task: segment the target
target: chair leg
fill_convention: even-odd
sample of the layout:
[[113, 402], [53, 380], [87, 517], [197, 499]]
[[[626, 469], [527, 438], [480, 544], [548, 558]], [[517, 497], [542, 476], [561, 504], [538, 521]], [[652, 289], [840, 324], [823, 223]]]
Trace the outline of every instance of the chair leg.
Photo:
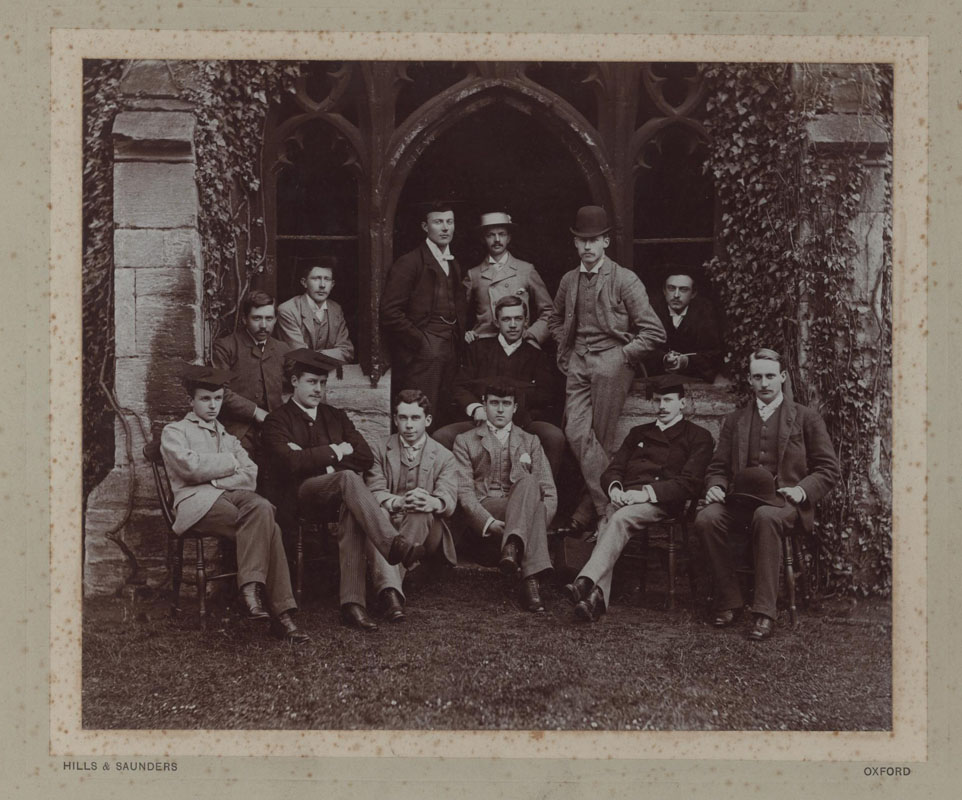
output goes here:
[[206, 602], [206, 596], [207, 580], [202, 537], [199, 537], [195, 540], [196, 544], [196, 563], [197, 585], [201, 625], [203, 626], [205, 622], [207, 613]]
[[783, 543], [785, 559], [784, 558], [785, 576], [788, 595], [790, 620], [793, 627], [797, 625], [798, 617], [796, 603], [796, 587], [793, 560], [794, 538], [791, 536], [786, 536]]
[[296, 551], [296, 568], [295, 597], [297, 605], [300, 607], [302, 603], [304, 564], [303, 525], [299, 523], [297, 528]]
[[180, 612], [179, 598], [182, 581], [183, 561], [184, 539], [177, 535], [174, 539], [170, 540], [171, 566], [171, 616], [175, 615]]
[[668, 547], [668, 586], [667, 601], [666, 605], [668, 610], [674, 610], [675, 606], [675, 588], [676, 568], [678, 544], [676, 538], [676, 525], [672, 524], [668, 526], [669, 530]]

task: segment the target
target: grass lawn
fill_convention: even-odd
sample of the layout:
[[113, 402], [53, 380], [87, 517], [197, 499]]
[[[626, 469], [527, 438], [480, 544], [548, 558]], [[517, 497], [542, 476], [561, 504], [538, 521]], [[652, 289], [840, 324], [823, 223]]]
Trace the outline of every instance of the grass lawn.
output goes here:
[[826, 604], [820, 614], [802, 614], [800, 628], [792, 630], [784, 613], [771, 640], [759, 644], [745, 640], [749, 615], [736, 627], [718, 632], [692, 613], [683, 595], [680, 609], [669, 613], [660, 608], [661, 593], [649, 592], [641, 605], [615, 604], [598, 624], [578, 624], [562, 594], [550, 586], [543, 592], [549, 610], [540, 616], [522, 612], [497, 571], [461, 566], [439, 582], [409, 591], [407, 621], [367, 634], [338, 625], [336, 597], [312, 599], [298, 615], [298, 624], [313, 637], [308, 644], [294, 647], [268, 637], [265, 625], [242, 622], [230, 608], [216, 604], [206, 631], [198, 630], [194, 603], [187, 598], [184, 618], [164, 618], [162, 603], [148, 607], [146, 621], [124, 621], [125, 604], [116, 598], [85, 601], [83, 645], [83, 726], [90, 729], [360, 729], [887, 730], [891, 728], [891, 634], [888, 602], [876, 601], [853, 608]]

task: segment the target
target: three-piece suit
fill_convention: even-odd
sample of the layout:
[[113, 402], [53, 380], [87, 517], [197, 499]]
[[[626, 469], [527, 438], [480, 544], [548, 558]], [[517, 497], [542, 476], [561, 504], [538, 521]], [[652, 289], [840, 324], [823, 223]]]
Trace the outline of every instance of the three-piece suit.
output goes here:
[[308, 348], [346, 362], [351, 362], [354, 357], [354, 347], [349, 337], [349, 332], [343, 311], [338, 303], [330, 299], [326, 300], [327, 308], [320, 321], [316, 319], [307, 295], [302, 293], [278, 305], [278, 329], [281, 339], [292, 348]]
[[616, 427], [637, 368], [641, 366], [644, 358], [666, 339], [660, 319], [652, 309], [644, 286], [636, 274], [605, 257], [590, 279], [578, 268], [564, 274], [555, 298], [549, 325], [558, 347], [557, 358], [560, 371], [567, 376], [564, 432], [581, 468], [595, 513], [602, 517], [607, 505], [607, 498], [596, 478], [604, 471], [615, 448]]
[[[544, 452], [536, 436], [512, 424], [506, 443], [502, 445], [486, 423], [458, 436], [453, 444], [458, 473], [458, 499], [470, 529], [477, 536], [496, 545], [496, 555], [511, 536], [519, 537], [524, 548], [521, 565], [523, 579], [551, 567], [547, 542], [546, 531], [557, 509], [557, 492]], [[488, 526], [492, 520], [505, 521], [503, 537], [486, 536]]]
[[[453, 538], [446, 521], [454, 512], [457, 506], [458, 486], [457, 468], [453, 454], [429, 437], [425, 437], [423, 446], [415, 463], [406, 461], [399, 434], [393, 434], [374, 448], [372, 466], [364, 473], [365, 482], [384, 513], [389, 515], [397, 529], [415, 544], [427, 544], [426, 550], [430, 553], [439, 548], [450, 565], [457, 565], [457, 556]], [[403, 596], [402, 585], [406, 571], [403, 565], [389, 565], [382, 555], [369, 542], [368, 547], [369, 566], [375, 595], [386, 589], [393, 588]], [[384, 507], [385, 503], [417, 486], [442, 501], [442, 508], [437, 513], [417, 512], [403, 512], [391, 513]]]
[[[755, 570], [754, 613], [775, 618], [782, 539], [799, 521], [806, 531], [811, 531], [814, 519], [814, 506], [841, 480], [838, 459], [822, 419], [816, 411], [784, 397], [780, 408], [766, 421], [762, 420], [755, 400], [729, 415], [722, 426], [717, 447], [706, 473], [705, 490], [717, 485], [729, 493], [735, 475], [747, 467], [762, 466], [774, 475], [776, 488], [800, 486], [807, 497], [798, 506], [787, 501], [783, 507], [763, 505], [755, 509], [748, 524], [751, 531]], [[741, 608], [743, 602], [727, 540], [730, 530], [748, 518], [730, 501], [710, 503], [697, 516], [695, 528], [705, 546], [715, 580], [718, 610]]]
[[178, 535], [188, 531], [220, 536], [233, 540], [237, 550], [238, 587], [253, 582], [264, 583], [271, 608], [276, 615], [296, 608], [281, 532], [274, 518], [274, 508], [268, 500], [255, 492], [258, 468], [237, 438], [228, 433], [218, 421], [206, 422], [191, 411], [183, 419], [165, 426], [161, 436], [161, 452], [173, 492], [175, 515], [173, 529]]

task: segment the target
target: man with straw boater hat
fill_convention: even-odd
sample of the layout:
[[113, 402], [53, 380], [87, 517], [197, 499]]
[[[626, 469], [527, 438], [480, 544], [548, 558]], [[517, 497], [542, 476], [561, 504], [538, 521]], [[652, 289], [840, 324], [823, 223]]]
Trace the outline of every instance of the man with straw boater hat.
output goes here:
[[597, 479], [606, 468], [616, 445], [615, 438], [618, 421], [638, 366], [665, 338], [664, 328], [650, 305], [645, 287], [635, 273], [622, 267], [606, 256], [611, 228], [604, 207], [586, 206], [578, 209], [575, 225], [571, 230], [581, 264], [563, 276], [553, 304], [549, 327], [558, 347], [557, 357], [559, 368], [567, 376], [564, 430], [587, 485], [587, 494], [573, 514], [568, 535], [586, 532], [595, 520], [603, 520], [609, 499]]
[[509, 214], [502, 212], [482, 213], [479, 229], [487, 249], [487, 255], [483, 261], [468, 272], [465, 282], [467, 292], [469, 323], [474, 321], [465, 334], [465, 341], [469, 344], [477, 339], [497, 337], [499, 330], [494, 309], [501, 298], [509, 296], [520, 297], [524, 306], [528, 326], [523, 339], [542, 345], [549, 338], [548, 320], [553, 302], [542, 279], [531, 263], [516, 258], [507, 248], [517, 227]]
[[750, 355], [748, 379], [755, 397], [751, 403], [729, 415], [721, 428], [718, 445], [706, 474], [706, 507], [697, 515], [695, 529], [705, 548], [714, 579], [716, 600], [715, 628], [732, 626], [743, 602], [728, 541], [729, 533], [745, 525], [750, 529], [754, 564], [754, 625], [748, 636], [753, 640], [765, 640], [773, 634], [783, 537], [800, 522], [806, 531], [812, 531], [815, 505], [840, 481], [839, 464], [823, 420], [816, 411], [793, 401], [782, 390], [789, 373], [782, 368], [780, 355], [772, 349], [758, 349]]

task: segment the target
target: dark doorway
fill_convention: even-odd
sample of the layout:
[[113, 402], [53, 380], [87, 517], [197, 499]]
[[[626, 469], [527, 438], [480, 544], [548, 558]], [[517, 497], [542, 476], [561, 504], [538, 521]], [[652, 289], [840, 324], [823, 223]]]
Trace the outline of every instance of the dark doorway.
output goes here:
[[563, 274], [578, 264], [570, 230], [577, 207], [592, 202], [588, 185], [573, 156], [550, 130], [536, 119], [504, 103], [495, 103], [459, 121], [427, 148], [412, 171], [401, 194], [394, 229], [394, 258], [416, 247], [425, 238], [413, 204], [440, 196], [457, 198], [456, 233], [452, 248], [465, 271], [481, 262], [486, 253], [476, 229], [481, 212], [507, 210], [519, 227], [509, 247], [516, 257], [533, 262], [553, 295]]

